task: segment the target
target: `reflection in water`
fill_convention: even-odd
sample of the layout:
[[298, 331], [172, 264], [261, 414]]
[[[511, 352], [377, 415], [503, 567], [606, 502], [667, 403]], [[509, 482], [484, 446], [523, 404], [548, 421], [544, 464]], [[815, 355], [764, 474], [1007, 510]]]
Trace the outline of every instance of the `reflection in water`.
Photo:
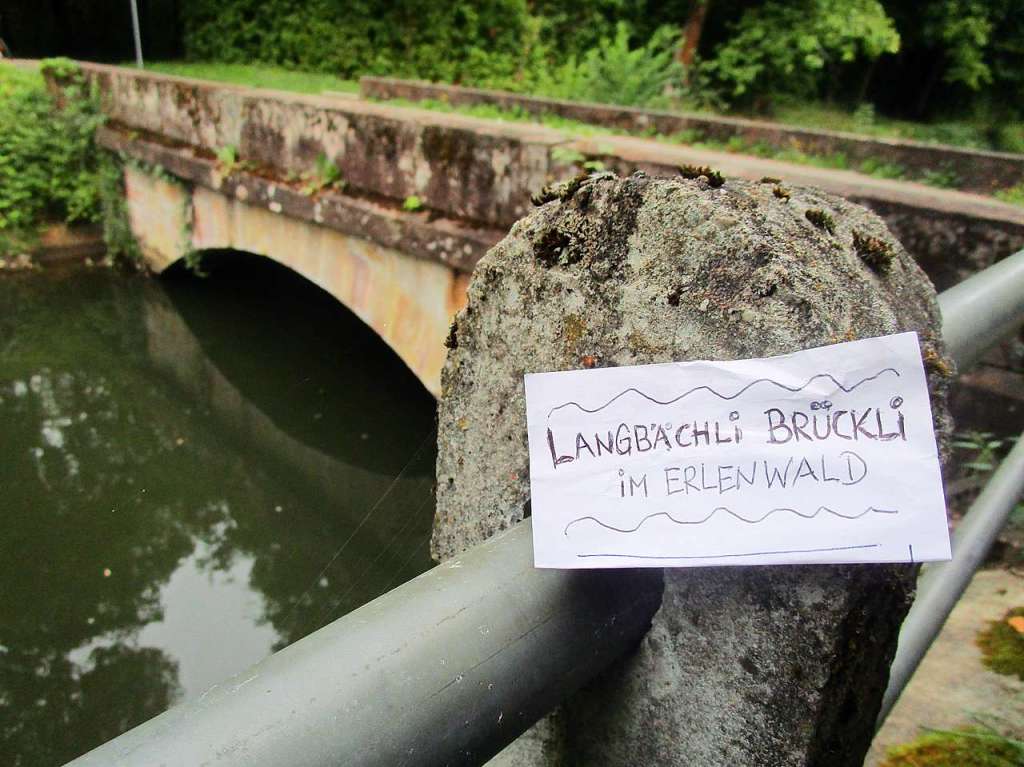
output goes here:
[[433, 400], [376, 337], [329, 298], [259, 259], [240, 266], [227, 259], [205, 280], [182, 277], [160, 282], [96, 271], [6, 275], [0, 281], [0, 754], [12, 765], [58, 765], [219, 681], [428, 567], [427, 540], [432, 510]]

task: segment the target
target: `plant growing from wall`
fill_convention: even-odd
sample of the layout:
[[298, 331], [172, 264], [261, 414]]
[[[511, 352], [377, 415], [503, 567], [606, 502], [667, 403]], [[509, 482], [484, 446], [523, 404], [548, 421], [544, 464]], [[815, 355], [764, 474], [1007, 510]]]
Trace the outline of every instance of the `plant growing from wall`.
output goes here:
[[99, 153], [98, 192], [100, 201], [103, 236], [107, 251], [108, 260], [120, 259], [135, 266], [141, 266], [142, 262], [140, 250], [131, 230], [124, 187], [124, 170], [125, 161], [117, 154], [104, 150]]
[[341, 189], [345, 186], [340, 169], [322, 152], [317, 158], [313, 170], [301, 173], [300, 178], [303, 183], [301, 189], [302, 194], [312, 196], [324, 190], [332, 188]]
[[250, 163], [240, 159], [238, 147], [234, 145], [225, 145], [217, 150], [215, 154], [217, 171], [224, 176], [229, 176], [233, 173], [249, 169]]

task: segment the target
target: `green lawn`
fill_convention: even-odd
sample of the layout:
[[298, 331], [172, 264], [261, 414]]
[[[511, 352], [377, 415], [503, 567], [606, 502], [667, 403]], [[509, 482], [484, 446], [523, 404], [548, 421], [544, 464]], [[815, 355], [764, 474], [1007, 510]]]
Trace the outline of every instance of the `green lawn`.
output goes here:
[[145, 70], [153, 72], [234, 83], [245, 86], [317, 94], [327, 91], [358, 92], [358, 82], [327, 74], [304, 72], [269, 66], [176, 61], [146, 63]]

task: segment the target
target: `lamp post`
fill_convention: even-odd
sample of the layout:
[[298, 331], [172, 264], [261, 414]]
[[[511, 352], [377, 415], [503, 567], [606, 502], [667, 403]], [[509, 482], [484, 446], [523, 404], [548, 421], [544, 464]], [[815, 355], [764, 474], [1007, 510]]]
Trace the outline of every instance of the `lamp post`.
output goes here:
[[144, 65], [142, 53], [140, 30], [137, 4], [137, 0], [130, 0], [135, 52], [136, 66], [142, 69]]

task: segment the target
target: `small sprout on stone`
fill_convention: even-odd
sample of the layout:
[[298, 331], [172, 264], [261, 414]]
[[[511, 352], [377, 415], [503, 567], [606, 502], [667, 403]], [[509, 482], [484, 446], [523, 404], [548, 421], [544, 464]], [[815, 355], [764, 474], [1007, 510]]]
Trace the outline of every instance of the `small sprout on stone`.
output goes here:
[[568, 181], [564, 186], [559, 194], [559, 198], [562, 202], [572, 198], [579, 189], [583, 182], [589, 177], [587, 173], [581, 173]]
[[453, 350], [458, 348], [457, 329], [457, 322], [452, 322], [447, 336], [444, 343], [445, 347]]
[[859, 257], [871, 268], [876, 271], [883, 272], [888, 271], [894, 258], [894, 254], [889, 244], [878, 238], [863, 234], [858, 231], [854, 230], [853, 235], [853, 245]]
[[555, 185], [551, 184], [544, 186], [541, 191], [531, 196], [531, 201], [533, 205], [538, 207], [560, 198]]
[[531, 201], [534, 206], [540, 206], [555, 200], [565, 201], [573, 197], [585, 180], [589, 179], [589, 174], [585, 173], [580, 173], [567, 181], [559, 183], [548, 184], [538, 193], [531, 197]]
[[769, 184], [781, 184], [781, 179], [779, 178], [768, 176], [764, 176], [760, 179], [760, 183]]
[[241, 160], [240, 161], [238, 148], [233, 145], [227, 145], [220, 148], [216, 151], [216, 170], [223, 176], [229, 176], [235, 172], [247, 169], [249, 164]]
[[423, 203], [420, 197], [416, 195], [410, 195], [405, 198], [402, 207], [404, 211], [414, 212], [419, 210], [423, 207]]
[[679, 174], [686, 179], [696, 179], [702, 177], [706, 177], [710, 186], [713, 188], [721, 187], [725, 181], [724, 176], [718, 171], [706, 166], [683, 165], [678, 168]]
[[340, 189], [344, 187], [344, 183], [340, 170], [336, 164], [327, 158], [326, 154], [322, 153], [317, 158], [313, 170], [302, 173], [300, 177], [304, 184], [300, 191], [307, 196], [312, 196], [325, 189], [334, 187]]
[[780, 185], [776, 185], [773, 189], [773, 193], [775, 197], [780, 199], [786, 202], [788, 202], [791, 196], [789, 190], [784, 187]]
[[809, 209], [804, 213], [807, 220], [817, 227], [831, 234], [835, 234], [835, 224], [831, 215], [825, 211], [820, 209]]
[[943, 377], [951, 377], [953, 372], [951, 367], [947, 361], [931, 347], [927, 347], [922, 355], [925, 366], [928, 370], [936, 373]]

